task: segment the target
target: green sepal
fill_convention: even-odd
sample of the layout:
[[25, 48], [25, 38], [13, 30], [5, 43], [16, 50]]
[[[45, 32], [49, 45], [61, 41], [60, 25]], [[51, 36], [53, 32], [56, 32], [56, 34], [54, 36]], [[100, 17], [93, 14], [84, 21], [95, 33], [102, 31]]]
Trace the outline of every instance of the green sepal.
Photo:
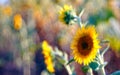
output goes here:
[[89, 69], [89, 66], [82, 66], [81, 69], [84, 73], [87, 73]]
[[96, 61], [94, 61], [89, 64], [89, 65], [91, 69], [95, 71], [99, 69], [100, 64]]
[[74, 58], [73, 58], [71, 59], [70, 59], [68, 63], [67, 64], [67, 65], [74, 61]]
[[69, 22], [74, 19], [74, 17], [71, 13], [71, 11], [68, 11], [64, 13], [65, 17], [64, 18], [65, 23], [67, 24], [71, 23]]

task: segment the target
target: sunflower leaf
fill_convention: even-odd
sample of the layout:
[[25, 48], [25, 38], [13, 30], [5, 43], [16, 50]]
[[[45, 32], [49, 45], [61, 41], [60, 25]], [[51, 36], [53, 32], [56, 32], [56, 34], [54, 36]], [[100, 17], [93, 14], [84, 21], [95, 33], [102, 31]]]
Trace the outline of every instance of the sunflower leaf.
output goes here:
[[73, 58], [71, 59], [70, 59], [68, 63], [67, 64], [67, 65], [74, 61], [74, 58]]
[[65, 62], [65, 60], [64, 60], [60, 57], [56, 57], [58, 61], [62, 64], [66, 63]]
[[84, 73], [87, 73], [89, 69], [89, 66], [82, 66], [81, 69]]
[[93, 68], [91, 69], [95, 71], [99, 69], [100, 64], [98, 62], [94, 61], [95, 62], [92, 62], [89, 64], [90, 68]]
[[118, 71], [116, 71], [109, 75], [120, 75], [120, 70]]

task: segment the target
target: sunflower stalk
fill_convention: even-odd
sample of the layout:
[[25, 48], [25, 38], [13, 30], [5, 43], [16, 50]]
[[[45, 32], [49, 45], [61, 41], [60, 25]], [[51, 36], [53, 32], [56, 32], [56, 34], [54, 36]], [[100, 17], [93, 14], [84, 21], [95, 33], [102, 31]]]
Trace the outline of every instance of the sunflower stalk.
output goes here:
[[79, 15], [80, 19], [83, 14], [85, 10], [84, 8], [80, 13]]
[[67, 71], [69, 75], [72, 75], [72, 71], [69, 65], [66, 66], [65, 64], [64, 66]]
[[101, 67], [99, 67], [98, 71], [97, 69], [98, 75], [106, 75], [105, 72], [105, 68], [104, 70], [105, 64], [104, 59], [102, 55], [101, 56], [99, 52], [98, 55], [98, 59]]
[[108, 45], [103, 51], [101, 54], [101, 57], [105, 56], [104, 55], [108, 50], [110, 46], [110, 44], [108, 44]]
[[104, 66], [97, 71], [98, 73], [98, 75], [107, 75], [105, 73]]
[[81, 17], [83, 14], [85, 10], [84, 8], [80, 13], [79, 16], [76, 17], [77, 21], [78, 24], [80, 28], [82, 28]]
[[[55, 48], [55, 52], [53, 52], [55, 55], [60, 56], [61, 60], [66, 61], [62, 63], [67, 71], [69, 75], [73, 75], [71, 74], [73, 73], [71, 68], [69, 64], [75, 60], [73, 59], [72, 58], [69, 62], [67, 53], [63, 52], [61, 52], [56, 46]], [[63, 58], [64, 58], [64, 59], [63, 60]]]
[[89, 68], [86, 75], [93, 75], [93, 72], [91, 68]]
[[[66, 60], [65, 64], [64, 65], [64, 66], [66, 69], [69, 75], [72, 75], [72, 69], [71, 71], [70, 65], [66, 65], [66, 64], [69, 60], [68, 61], [68, 56], [64, 51], [64, 60]], [[73, 60], [74, 60], [74, 59], [73, 58]]]
[[[104, 51], [100, 53], [102, 54], [98, 53], [98, 59], [101, 66], [97, 72], [98, 72], [98, 75], [106, 75], [105, 72], [104, 66], [105, 67], [107, 63], [108, 62], [104, 62], [104, 54], [106, 53], [110, 46], [110, 44], [108, 44], [108, 46], [103, 50]], [[108, 42], [107, 41], [107, 43], [108, 43]]]
[[[26, 27], [20, 30], [20, 36], [21, 46], [24, 53], [23, 54], [23, 58], [22, 58], [24, 66], [23, 67], [23, 71], [24, 75], [31, 75], [30, 70], [30, 52], [28, 50], [29, 43], [27, 39], [27, 31]], [[23, 33], [24, 31], [24, 35]], [[26, 41], [26, 42], [25, 43], [25, 41]]]
[[81, 21], [80, 17], [75, 17], [77, 20], [77, 24], [78, 24], [81, 29], [82, 27]]

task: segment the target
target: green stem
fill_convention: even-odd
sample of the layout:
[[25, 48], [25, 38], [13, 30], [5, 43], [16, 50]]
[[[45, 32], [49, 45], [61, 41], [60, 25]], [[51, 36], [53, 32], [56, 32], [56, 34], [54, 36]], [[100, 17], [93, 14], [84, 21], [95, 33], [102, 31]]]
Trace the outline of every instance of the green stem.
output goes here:
[[98, 72], [98, 75], [106, 75], [105, 72], [104, 67], [100, 68], [97, 72]]
[[72, 71], [69, 65], [64, 65], [64, 66], [67, 71], [69, 75], [72, 75]]
[[105, 64], [104, 59], [102, 55], [101, 56], [99, 52], [98, 55], [98, 59], [101, 66], [97, 72], [98, 72], [98, 75], [106, 75], [105, 72], [105, 68], [104, 70]]
[[101, 54], [102, 58], [104, 55], [108, 50], [110, 46], [110, 44], [108, 44], [108, 45], [103, 51]]
[[[108, 44], [107, 49], [106, 47], [100, 55], [100, 51], [98, 54], [98, 59], [101, 66], [97, 72], [98, 72], [98, 75], [107, 75], [105, 73], [105, 69], [104, 68], [107, 63], [104, 62], [104, 55], [107, 51], [109, 48], [110, 44]], [[103, 42], [105, 42], [104, 40]]]
[[30, 68], [30, 56], [31, 58], [30, 54], [28, 46], [29, 48], [29, 42], [27, 36], [28, 36], [26, 27], [24, 27], [24, 28], [20, 30], [20, 34], [21, 40], [20, 38], [22, 50], [24, 50], [23, 56], [22, 61], [23, 59], [23, 66], [24, 64], [23, 69], [23, 75], [31, 75]]
[[82, 26], [81, 21], [81, 17], [83, 14], [85, 10], [84, 8], [80, 13], [78, 17], [76, 17], [77, 19], [78, 24], [80, 27], [81, 29]]
[[81, 29], [82, 25], [81, 27], [81, 21], [79, 17], [76, 17], [77, 21], [78, 24]]
[[86, 75], [93, 75], [92, 69], [90, 67]]

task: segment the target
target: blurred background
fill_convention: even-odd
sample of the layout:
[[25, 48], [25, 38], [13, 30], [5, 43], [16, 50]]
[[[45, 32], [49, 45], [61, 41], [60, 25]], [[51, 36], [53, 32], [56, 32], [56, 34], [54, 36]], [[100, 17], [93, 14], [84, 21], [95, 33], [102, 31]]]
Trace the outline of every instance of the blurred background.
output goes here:
[[[95, 25], [97, 31], [99, 35], [99, 39], [102, 40], [109, 40], [110, 42], [110, 47], [108, 51], [106, 53], [104, 58], [108, 63], [106, 67], [105, 68], [106, 74], [108, 75], [115, 71], [120, 70], [120, 0], [0, 0], [0, 75], [69, 75], [71, 70], [73, 75], [85, 75], [85, 74], [81, 69], [81, 65], [77, 63], [73, 62], [66, 69], [66, 61], [71, 59], [72, 57], [70, 51], [70, 44], [73, 36], [77, 28], [77, 25], [69, 25], [69, 26], [62, 23], [58, 20], [58, 12], [63, 5], [65, 4], [72, 5], [78, 15], [83, 10], [81, 9], [86, 9], [81, 18], [83, 23], [92, 24], [90, 25]], [[50, 54], [47, 56], [44, 54], [42, 44], [43, 46], [43, 41], [47, 41], [47, 45], [45, 45], [46, 49], [49, 45], [51, 51], [47, 53]], [[52, 68], [50, 65], [50, 70], [48, 68], [49, 63], [50, 64], [52, 64]], [[49, 58], [48, 64], [45, 61], [45, 60]], [[94, 74], [97, 75], [96, 71]]]

